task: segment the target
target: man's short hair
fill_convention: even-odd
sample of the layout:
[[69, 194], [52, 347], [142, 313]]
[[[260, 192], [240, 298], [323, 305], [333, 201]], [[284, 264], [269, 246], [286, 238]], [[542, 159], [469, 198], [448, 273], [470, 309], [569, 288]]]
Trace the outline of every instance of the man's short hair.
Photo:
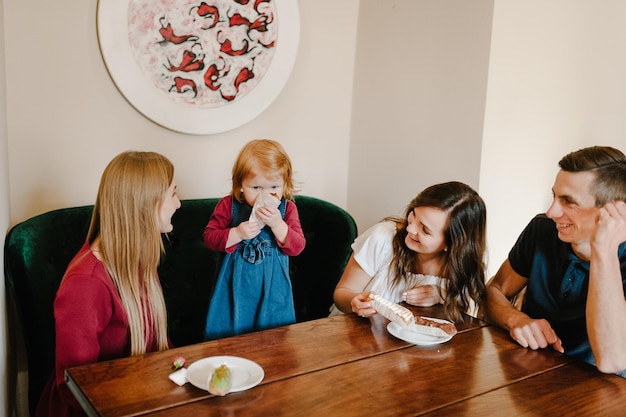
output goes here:
[[591, 192], [595, 198], [595, 203], [596, 207], [602, 207], [607, 203], [617, 200], [626, 201], [626, 155], [618, 149], [604, 146], [594, 146], [581, 149], [570, 153], [564, 156], [559, 162], [559, 167], [564, 171], [576, 173], [577, 172], [593, 172], [595, 175], [595, 180], [591, 186]]

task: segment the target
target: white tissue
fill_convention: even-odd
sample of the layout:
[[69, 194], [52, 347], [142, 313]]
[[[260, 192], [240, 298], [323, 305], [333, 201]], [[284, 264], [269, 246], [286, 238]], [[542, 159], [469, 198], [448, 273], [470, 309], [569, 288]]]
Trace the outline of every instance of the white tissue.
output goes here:
[[173, 381], [175, 383], [180, 386], [184, 385], [187, 381], [186, 375], [187, 371], [187, 369], [186, 368], [182, 368], [174, 372], [169, 375], [169, 379]]
[[262, 227], [266, 226], [261, 220], [257, 219], [255, 214], [257, 209], [261, 207], [267, 206], [271, 207], [276, 208], [280, 205], [280, 200], [275, 196], [267, 192], [265, 192], [259, 195], [258, 195], [256, 199], [250, 216], [249, 221], [256, 221]]

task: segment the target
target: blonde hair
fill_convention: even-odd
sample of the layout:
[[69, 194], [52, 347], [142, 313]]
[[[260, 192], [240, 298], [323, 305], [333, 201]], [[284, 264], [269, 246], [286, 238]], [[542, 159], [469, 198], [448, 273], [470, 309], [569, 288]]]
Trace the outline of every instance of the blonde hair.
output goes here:
[[292, 178], [293, 173], [291, 161], [289, 157], [283, 148], [278, 142], [268, 139], [257, 139], [249, 142], [242, 148], [233, 166], [232, 173], [232, 185], [231, 194], [237, 201], [242, 202], [244, 201], [241, 190], [243, 181], [250, 175], [254, 168], [258, 168], [266, 172], [275, 172], [282, 176], [284, 183], [284, 190], [283, 195], [285, 199], [292, 200], [294, 195], [297, 191]]
[[130, 331], [130, 355], [137, 355], [145, 353], [147, 348], [147, 335], [154, 332], [159, 350], [168, 349], [167, 330], [167, 314], [162, 290], [157, 272], [157, 267], [164, 249], [160, 231], [157, 222], [157, 211], [167, 190], [173, 181], [174, 167], [168, 159], [158, 153], [128, 151], [118, 155], [107, 166], [102, 176], [88, 234], [88, 241], [91, 245], [98, 237], [98, 247], [104, 264], [118, 291], [127, 315]]

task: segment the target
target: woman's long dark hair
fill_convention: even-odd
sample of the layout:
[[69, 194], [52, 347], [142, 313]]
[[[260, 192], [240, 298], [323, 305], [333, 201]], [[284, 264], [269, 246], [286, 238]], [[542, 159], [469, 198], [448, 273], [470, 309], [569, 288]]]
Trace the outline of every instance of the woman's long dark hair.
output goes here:
[[396, 233], [393, 240], [393, 256], [390, 268], [393, 278], [392, 286], [399, 286], [409, 273], [414, 273], [416, 253], [407, 248], [405, 241], [407, 234], [408, 215], [417, 207], [432, 207], [448, 212], [448, 221], [444, 233], [447, 250], [440, 253], [442, 260], [442, 267], [437, 275], [445, 279], [446, 295], [443, 306], [446, 317], [455, 322], [463, 322], [463, 313], [467, 311], [473, 299], [477, 306], [483, 304], [485, 296], [486, 209], [484, 202], [477, 192], [467, 185], [459, 182], [448, 182], [431, 186], [422, 191], [407, 207], [404, 218], [387, 218], [396, 222]]

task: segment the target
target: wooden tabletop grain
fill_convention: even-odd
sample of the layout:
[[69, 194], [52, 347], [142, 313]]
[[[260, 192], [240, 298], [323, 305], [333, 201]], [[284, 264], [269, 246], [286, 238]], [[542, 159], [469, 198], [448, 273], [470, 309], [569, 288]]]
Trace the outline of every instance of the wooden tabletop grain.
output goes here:
[[[367, 319], [349, 315], [316, 320], [141, 356], [73, 368], [66, 372], [68, 385], [88, 414], [94, 416], [124, 416], [145, 415], [178, 417], [206, 415], [285, 416], [329, 416], [502, 415], [566, 415], [573, 410], [578, 415], [594, 415], [599, 410], [621, 410], [619, 398], [626, 394], [626, 379], [600, 373], [594, 368], [551, 350], [532, 351], [518, 346], [505, 332], [472, 317], [457, 326], [460, 332], [446, 343], [433, 346], [416, 346], [395, 338], [386, 331], [387, 320], [380, 316]], [[183, 356], [189, 364], [206, 357], [223, 355], [243, 357], [257, 362], [266, 373], [260, 384], [248, 390], [217, 397], [188, 383], [180, 387], [168, 379], [174, 357]], [[422, 309], [412, 308], [416, 314], [433, 317], [442, 317], [439, 308]], [[558, 401], [566, 393], [568, 400]]]

